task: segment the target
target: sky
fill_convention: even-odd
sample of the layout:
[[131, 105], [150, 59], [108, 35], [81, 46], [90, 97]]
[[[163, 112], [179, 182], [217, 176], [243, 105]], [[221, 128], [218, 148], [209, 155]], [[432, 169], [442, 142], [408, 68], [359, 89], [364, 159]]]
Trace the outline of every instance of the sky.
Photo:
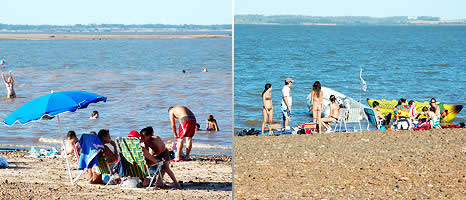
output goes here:
[[288, 14], [295, 15], [320, 16], [366, 16], [377, 17], [400, 16], [429, 16], [440, 17], [443, 19], [466, 19], [466, 0], [235, 0], [234, 7], [235, 11], [235, 15], [242, 14], [280, 15], [284, 15]]
[[232, 0], [2, 0], [0, 4], [0, 23], [7, 24], [20, 24], [41, 25], [46, 24], [53, 25], [96, 24], [194, 24], [201, 25], [224, 24], [232, 24]]

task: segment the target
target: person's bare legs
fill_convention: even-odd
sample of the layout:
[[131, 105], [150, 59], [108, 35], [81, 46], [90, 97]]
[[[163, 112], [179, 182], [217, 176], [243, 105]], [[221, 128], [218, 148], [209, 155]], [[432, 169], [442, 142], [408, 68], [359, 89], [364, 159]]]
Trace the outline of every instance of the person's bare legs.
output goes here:
[[177, 152], [175, 156], [175, 160], [181, 160], [181, 153], [183, 146], [183, 139], [178, 138], [177, 141]]
[[326, 117], [321, 119], [322, 124], [326, 129], [327, 131], [325, 132], [329, 132], [333, 130], [332, 129], [329, 124], [326, 124], [331, 122], [335, 120], [334, 119], [330, 117]]
[[171, 169], [170, 168], [169, 163], [168, 161], [164, 161], [163, 169], [162, 172], [163, 172], [162, 175], [162, 179], [163, 177], [164, 172], [168, 172], [167, 173], [170, 177], [175, 185], [175, 187], [179, 189], [181, 188], [176, 179], [175, 175]]
[[186, 137], [186, 144], [187, 142], [186, 147], [186, 159], [190, 159], [190, 154], [192, 146], [192, 137]]
[[269, 128], [269, 132], [269, 136], [273, 135], [271, 134], [270, 133], [271, 133], [270, 130], [270, 125], [272, 124], [273, 120], [273, 109], [271, 109], [268, 113]]
[[263, 113], [263, 120], [262, 124], [261, 135], [264, 135], [265, 123], [266, 125], [267, 119], [267, 113], [265, 108], [262, 109]]
[[321, 123], [321, 109], [317, 108], [316, 109], [314, 105], [313, 110], [313, 122], [317, 123], [316, 127], [317, 125], [319, 130], [318, 134], [319, 133], [320, 135], [321, 131], [321, 127], [322, 129], [321, 125], [322, 121]]

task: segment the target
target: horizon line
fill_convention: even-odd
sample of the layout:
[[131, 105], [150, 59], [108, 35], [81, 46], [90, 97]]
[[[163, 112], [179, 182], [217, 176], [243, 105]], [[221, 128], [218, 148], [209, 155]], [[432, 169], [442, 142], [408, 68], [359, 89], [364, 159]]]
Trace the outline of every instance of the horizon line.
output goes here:
[[[314, 15], [294, 14], [236, 14], [233, 16], [247, 15], [251, 15], [268, 16], [266, 17], [273, 16], [297, 16], [316, 17], [366, 17], [379, 18], [398, 17], [416, 17], [425, 16], [434, 17], [438, 17], [443, 20], [447, 19], [445, 18], [447, 17], [443, 17], [428, 15], [397, 15], [380, 17], [365, 15], [322, 15]], [[449, 20], [466, 20], [466, 17], [462, 18], [448, 19]]]

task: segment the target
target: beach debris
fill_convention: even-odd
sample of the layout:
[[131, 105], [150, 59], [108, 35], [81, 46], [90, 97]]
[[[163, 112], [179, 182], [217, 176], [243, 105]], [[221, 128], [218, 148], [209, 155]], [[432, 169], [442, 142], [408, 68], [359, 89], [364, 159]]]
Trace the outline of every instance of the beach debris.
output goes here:
[[235, 134], [235, 136], [241, 136], [252, 135], [256, 135], [256, 136], [260, 134], [262, 132], [259, 130], [255, 130], [254, 128], [250, 128], [249, 130], [244, 129], [240, 131], [237, 131]]
[[25, 157], [39, 158], [43, 156], [44, 157], [51, 158], [60, 157], [58, 150], [54, 147], [50, 150], [42, 149], [38, 150], [34, 147], [31, 147], [31, 150], [27, 153], [29, 153], [29, 155], [25, 155]]

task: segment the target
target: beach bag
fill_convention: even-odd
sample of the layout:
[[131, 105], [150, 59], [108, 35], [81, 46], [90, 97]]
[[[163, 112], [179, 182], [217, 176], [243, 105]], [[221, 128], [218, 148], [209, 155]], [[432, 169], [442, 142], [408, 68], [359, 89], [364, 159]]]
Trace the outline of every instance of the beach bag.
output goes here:
[[304, 124], [301, 127], [301, 129], [304, 129], [305, 133], [308, 134], [313, 134], [317, 132], [317, 123], [312, 122], [308, 122]]
[[113, 169], [118, 175], [119, 177], [123, 177], [128, 176], [128, 166], [130, 166], [131, 165], [122, 154], [123, 153], [119, 153], [120, 159], [115, 165]]

